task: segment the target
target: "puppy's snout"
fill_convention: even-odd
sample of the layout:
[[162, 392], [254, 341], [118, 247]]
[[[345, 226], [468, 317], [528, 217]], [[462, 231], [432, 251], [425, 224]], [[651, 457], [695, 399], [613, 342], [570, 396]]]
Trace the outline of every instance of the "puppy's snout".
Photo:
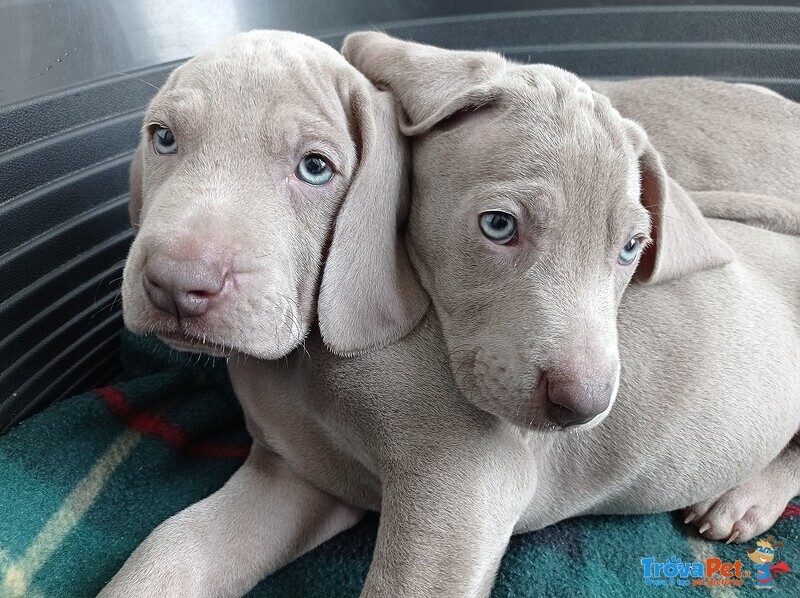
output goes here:
[[614, 391], [614, 382], [611, 378], [605, 379], [585, 379], [556, 376], [545, 373], [543, 382], [547, 398], [547, 409], [549, 417], [558, 424], [564, 427], [584, 424], [605, 411], [609, 405]]
[[222, 262], [204, 258], [186, 259], [177, 259], [164, 254], [157, 253], [150, 256], [144, 271], [143, 282], [145, 293], [155, 307], [178, 318], [203, 316], [216, 305], [225, 293], [229, 276], [228, 268]]

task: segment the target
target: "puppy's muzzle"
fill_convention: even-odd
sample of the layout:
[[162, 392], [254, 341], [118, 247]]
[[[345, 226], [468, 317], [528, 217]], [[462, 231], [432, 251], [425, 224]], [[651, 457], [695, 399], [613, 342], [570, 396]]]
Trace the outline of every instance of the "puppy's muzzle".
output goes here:
[[615, 384], [611, 376], [599, 379], [589, 378], [572, 378], [552, 375], [544, 372], [540, 388], [546, 393], [547, 416], [560, 426], [565, 427], [585, 424], [606, 410], [610, 403], [614, 392]]
[[149, 257], [143, 275], [143, 284], [146, 295], [154, 307], [179, 319], [202, 316], [211, 310], [221, 300], [228, 290], [229, 272], [227, 267], [220, 262], [201, 258], [179, 260], [164, 254], [156, 253]]

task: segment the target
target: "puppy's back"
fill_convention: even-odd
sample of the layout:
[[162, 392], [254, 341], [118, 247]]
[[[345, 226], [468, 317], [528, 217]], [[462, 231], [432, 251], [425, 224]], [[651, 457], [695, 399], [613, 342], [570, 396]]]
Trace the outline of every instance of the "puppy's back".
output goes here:
[[714, 191], [719, 190], [772, 195], [800, 202], [800, 171], [795, 166], [800, 163], [800, 105], [776, 94], [765, 93], [747, 86], [691, 77], [665, 77], [620, 81], [590, 81], [592, 89], [608, 96], [617, 110], [625, 117], [633, 119], [642, 125], [664, 160], [667, 171], [686, 189], [696, 191]]

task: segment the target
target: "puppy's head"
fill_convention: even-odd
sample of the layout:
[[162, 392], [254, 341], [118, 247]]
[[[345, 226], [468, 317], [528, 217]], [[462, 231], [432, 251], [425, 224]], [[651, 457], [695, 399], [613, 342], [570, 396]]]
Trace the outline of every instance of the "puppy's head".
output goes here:
[[464, 395], [480, 408], [524, 426], [543, 428], [595, 425], [609, 412], [616, 395], [620, 371], [615, 316], [622, 293], [633, 277], [643, 282], [663, 281], [730, 261], [730, 251], [713, 233], [683, 190], [667, 177], [657, 154], [638, 125], [621, 117], [608, 101], [570, 73], [548, 65], [516, 66], [493, 53], [448, 51], [397, 40], [376, 32], [351, 35], [345, 42], [343, 55], [379, 86], [392, 90], [404, 110], [402, 130], [413, 139], [413, 197], [409, 228], [411, 257], [441, 319], [456, 382]]
[[124, 269], [123, 302], [125, 324], [135, 332], [156, 333], [173, 347], [220, 355], [234, 351], [270, 360], [286, 355], [300, 344], [317, 318], [325, 342], [336, 352], [347, 353], [387, 343], [409, 331], [426, 311], [427, 299], [416, 283], [397, 231], [407, 212], [406, 148], [397, 128], [391, 95], [377, 90], [333, 49], [304, 35], [268, 31], [243, 34], [177, 68], [149, 106], [131, 172], [131, 217], [137, 233]]

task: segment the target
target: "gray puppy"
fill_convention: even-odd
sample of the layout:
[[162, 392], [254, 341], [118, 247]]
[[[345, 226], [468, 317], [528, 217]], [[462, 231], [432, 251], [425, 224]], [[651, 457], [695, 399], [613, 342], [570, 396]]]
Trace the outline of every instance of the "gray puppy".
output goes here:
[[[750, 157], [750, 172], [725, 171], [737, 134], [724, 139], [713, 181], [691, 195], [667, 175], [645, 132], [577, 78], [554, 67], [513, 65], [492, 54], [447, 52], [370, 33], [349, 37], [344, 52], [367, 76], [395, 92], [405, 113], [403, 129], [414, 138], [413, 198], [407, 240], [420, 285], [397, 235], [408, 205], [403, 141], [395, 135], [386, 97], [312, 40], [286, 34], [264, 33], [246, 35], [180, 68], [153, 101], [133, 174], [133, 214], [140, 228], [126, 265], [123, 294], [126, 323], [136, 331], [153, 331], [174, 346], [232, 356], [229, 371], [255, 441], [247, 461], [220, 491], [162, 523], [138, 548], [103, 592], [109, 596], [218, 596], [243, 594], [261, 578], [357, 521], [366, 509], [382, 510], [376, 549], [363, 596], [487, 596], [509, 536], [581, 514], [657, 512], [691, 506], [707, 537], [746, 540], [768, 528], [800, 486], [794, 437], [800, 423], [800, 233], [791, 182], [762, 186], [759, 178], [787, 168], [793, 155], [772, 152], [770, 131], [747, 131], [760, 152]], [[744, 110], [768, 112], [787, 136], [799, 128], [793, 103], [743, 87], [677, 80], [696, 100], [710, 93], [720, 99], [717, 126]], [[694, 165], [676, 144], [663, 144], [669, 158], [689, 181]], [[734, 221], [703, 219], [692, 198], [725, 217], [735, 191]], [[668, 98], [642, 93], [642, 104], [670, 107]], [[703, 132], [688, 129], [687, 145], [703, 146]], [[765, 201], [756, 192], [788, 198]]]

